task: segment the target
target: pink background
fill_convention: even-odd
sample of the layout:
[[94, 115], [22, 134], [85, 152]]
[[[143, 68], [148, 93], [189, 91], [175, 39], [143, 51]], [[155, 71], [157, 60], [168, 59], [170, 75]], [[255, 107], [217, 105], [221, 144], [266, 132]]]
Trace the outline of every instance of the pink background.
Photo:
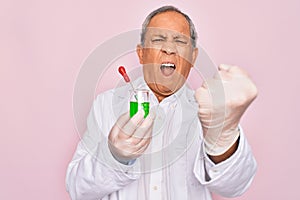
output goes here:
[[95, 47], [113, 36], [122, 32], [139, 28], [147, 13], [160, 6], [170, 2], [189, 14], [194, 21], [199, 34], [199, 42], [204, 47], [216, 64], [224, 63], [240, 65], [250, 72], [259, 89], [259, 97], [252, 105], [243, 119], [242, 123], [259, 165], [258, 172], [250, 189], [241, 197], [235, 199], [270, 199], [274, 200], [291, 199], [299, 199], [300, 159], [299, 153], [300, 94], [299, 66], [300, 26], [300, 1], [296, 0], [281, 1], [277, 0], [247, 0], [243, 1], [233, 0], [222, 1], [216, 0], [204, 1], [165, 1], [159, 0], [145, 1], [121, 1], [111, 0], [102, 2], [98, 0], [83, 1], [75, 0], [64, 1], [2, 0], [0, 4], [0, 91], [1, 95], [0, 112], [1, 137], [0, 142], [0, 199], [29, 199], [60, 200], [69, 199], [64, 183], [66, 169], [79, 139], [73, 117], [72, 100], [74, 84], [82, 63]]

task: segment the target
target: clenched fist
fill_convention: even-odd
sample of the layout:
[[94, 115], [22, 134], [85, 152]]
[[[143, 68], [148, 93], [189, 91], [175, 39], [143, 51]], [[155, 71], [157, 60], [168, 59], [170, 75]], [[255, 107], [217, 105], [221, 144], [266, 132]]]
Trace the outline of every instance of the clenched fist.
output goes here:
[[214, 77], [208, 80], [196, 91], [195, 96], [199, 106], [198, 115], [201, 122], [204, 136], [205, 149], [208, 154], [214, 156], [222, 155], [224, 153], [235, 143], [239, 136], [239, 132], [238, 125], [243, 114], [251, 103], [257, 96], [257, 89], [247, 73], [242, 69], [236, 66], [220, 65], [218, 72]]
[[133, 160], [142, 155], [147, 148], [151, 140], [152, 129], [153, 127], [153, 123], [155, 116], [154, 112], [150, 111], [150, 112], [146, 119], [144, 119], [144, 112], [142, 109], [131, 118], [130, 117], [128, 112], [120, 116], [119, 118], [111, 130], [108, 138], [109, 140], [109, 148], [114, 157], [121, 163], [126, 164], [130, 161]]

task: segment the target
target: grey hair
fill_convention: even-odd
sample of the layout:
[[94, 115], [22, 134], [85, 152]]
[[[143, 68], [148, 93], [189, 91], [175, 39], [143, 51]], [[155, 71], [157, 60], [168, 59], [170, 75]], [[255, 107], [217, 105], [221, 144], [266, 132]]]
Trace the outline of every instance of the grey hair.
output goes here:
[[144, 46], [146, 31], [147, 31], [147, 27], [149, 24], [152, 18], [158, 14], [170, 11], [173, 11], [183, 15], [189, 24], [190, 32], [190, 36], [192, 44], [192, 45], [195, 49], [196, 45], [197, 37], [197, 33], [194, 25], [192, 21], [189, 16], [182, 12], [177, 8], [173, 6], [163, 6], [153, 11], [148, 15], [143, 23], [142, 27], [141, 38], [141, 42], [142, 46]]

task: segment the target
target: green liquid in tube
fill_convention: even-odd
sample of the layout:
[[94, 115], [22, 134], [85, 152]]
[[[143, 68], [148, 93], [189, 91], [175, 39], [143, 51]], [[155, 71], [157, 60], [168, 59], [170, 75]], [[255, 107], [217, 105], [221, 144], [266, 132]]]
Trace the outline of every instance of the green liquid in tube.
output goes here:
[[[130, 102], [130, 117], [132, 117], [138, 112], [139, 108], [139, 106], [137, 102]], [[144, 118], [146, 118], [149, 113], [149, 107], [150, 103], [148, 102], [144, 102], [143, 104], [142, 102], [142, 106], [143, 108], [145, 113]]]

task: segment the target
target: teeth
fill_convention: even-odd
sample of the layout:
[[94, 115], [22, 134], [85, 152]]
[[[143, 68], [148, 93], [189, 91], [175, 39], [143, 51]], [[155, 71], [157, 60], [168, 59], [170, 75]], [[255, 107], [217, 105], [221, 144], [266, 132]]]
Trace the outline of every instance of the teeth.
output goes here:
[[160, 66], [163, 67], [170, 67], [175, 69], [175, 64], [171, 63], [164, 63]]

